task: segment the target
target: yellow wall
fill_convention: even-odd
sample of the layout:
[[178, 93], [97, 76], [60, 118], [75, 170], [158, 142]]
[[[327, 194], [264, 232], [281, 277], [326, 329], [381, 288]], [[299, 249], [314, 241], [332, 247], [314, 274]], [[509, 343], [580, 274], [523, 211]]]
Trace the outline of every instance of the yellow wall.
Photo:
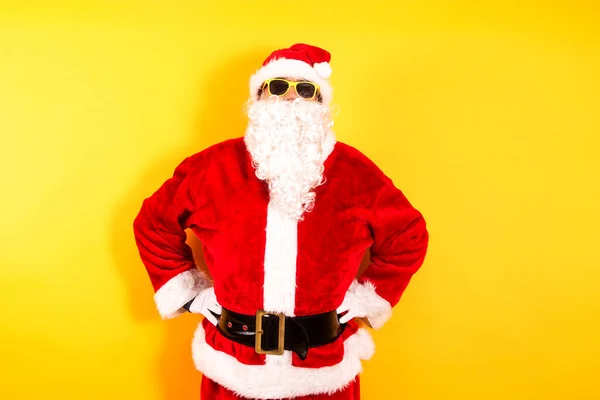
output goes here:
[[0, 301], [3, 307], [0, 322], [0, 397], [4, 399], [196, 399], [200, 380], [190, 359], [189, 341], [198, 320], [191, 315], [168, 321], [159, 320], [152, 301], [152, 291], [134, 244], [131, 224], [143, 198], [156, 188], [184, 157], [218, 141], [243, 134], [247, 77], [271, 50], [300, 41], [321, 45], [333, 52], [335, 101], [341, 111], [335, 126], [339, 139], [360, 148], [383, 168], [426, 216], [431, 232], [431, 248], [425, 265], [411, 285], [388, 326], [375, 333], [377, 356], [366, 364], [362, 387], [364, 399], [599, 399], [600, 345], [599, 171], [600, 97], [600, 6], [594, 1], [483, 2], [479, 1], [410, 1], [384, 2], [310, 1], [301, 2], [247, 1], [200, 2], [154, 1], [21, 2], [12, 0], [0, 3], [0, 164], [2, 190], [0, 213]]

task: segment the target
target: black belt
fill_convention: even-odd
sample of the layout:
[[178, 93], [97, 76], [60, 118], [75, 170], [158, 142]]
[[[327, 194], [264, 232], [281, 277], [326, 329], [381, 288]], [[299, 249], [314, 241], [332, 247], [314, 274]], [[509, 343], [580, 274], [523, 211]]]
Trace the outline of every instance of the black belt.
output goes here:
[[287, 317], [282, 314], [270, 313], [260, 310], [254, 315], [246, 315], [233, 312], [223, 308], [217, 328], [223, 335], [238, 343], [253, 347], [258, 354], [270, 354], [281, 355], [286, 350], [294, 351], [303, 361], [306, 357], [310, 348], [320, 346], [333, 342], [344, 330], [345, 325], [340, 324], [336, 311], [309, 316]]

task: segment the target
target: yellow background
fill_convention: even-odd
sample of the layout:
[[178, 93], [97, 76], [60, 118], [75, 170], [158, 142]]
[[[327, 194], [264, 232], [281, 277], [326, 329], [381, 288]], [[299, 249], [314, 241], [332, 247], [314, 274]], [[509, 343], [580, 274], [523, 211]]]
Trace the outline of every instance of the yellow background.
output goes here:
[[378, 347], [361, 378], [364, 399], [600, 399], [600, 261], [599, 254], [600, 7], [596, 1], [414, 1], [378, 2], [318, 1], [290, 2], [258, 1], [60, 1], [44, 2], [2, 1], [0, 8], [0, 164], [2, 193], [0, 210], [1, 394], [2, 399], [197, 399], [200, 379], [191, 362], [190, 340], [198, 319], [191, 315], [163, 322], [155, 311], [151, 287], [134, 245], [131, 224], [143, 198], [156, 189], [184, 157], [222, 140], [242, 135], [245, 124], [242, 109], [249, 77], [271, 50], [304, 41], [331, 50], [338, 139], [356, 146], [378, 163], [426, 216], [432, 237], [428, 258], [385, 327], [373, 333]]

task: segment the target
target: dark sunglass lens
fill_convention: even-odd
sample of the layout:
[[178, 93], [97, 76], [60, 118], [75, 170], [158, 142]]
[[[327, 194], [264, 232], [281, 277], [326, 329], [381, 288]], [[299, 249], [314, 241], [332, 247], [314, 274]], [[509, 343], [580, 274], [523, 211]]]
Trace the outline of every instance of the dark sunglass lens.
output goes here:
[[316, 89], [314, 85], [310, 83], [299, 83], [296, 87], [298, 95], [303, 98], [311, 98], [314, 96], [315, 92]]
[[280, 95], [284, 94], [287, 90], [288, 88], [288, 84], [286, 81], [280, 80], [274, 80], [270, 82], [269, 89], [271, 94], [276, 95]]

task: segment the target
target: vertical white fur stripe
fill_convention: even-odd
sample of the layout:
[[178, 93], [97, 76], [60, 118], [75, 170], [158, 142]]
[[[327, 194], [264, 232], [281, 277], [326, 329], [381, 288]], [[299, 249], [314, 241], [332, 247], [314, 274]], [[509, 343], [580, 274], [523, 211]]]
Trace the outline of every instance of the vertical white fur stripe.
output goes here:
[[208, 276], [196, 268], [192, 268], [177, 275], [168, 281], [155, 292], [154, 299], [160, 316], [164, 319], [175, 317], [186, 311], [181, 307], [197, 295], [204, 289], [213, 285]]
[[359, 329], [357, 333], [347, 338], [344, 344], [344, 357], [340, 363], [332, 366], [317, 368], [305, 368], [288, 365], [248, 365], [240, 363], [237, 359], [221, 351], [217, 351], [205, 342], [205, 331], [200, 323], [196, 331], [192, 345], [193, 357], [196, 368], [207, 377], [243, 397], [262, 399], [278, 399], [319, 394], [330, 394], [343, 388], [353, 380], [362, 370], [362, 360], [366, 360], [372, 357], [375, 347], [370, 334], [364, 329]]
[[[295, 307], [296, 281], [297, 237], [297, 222], [289, 217], [270, 201], [268, 206], [264, 263], [264, 280], [263, 307], [265, 311], [283, 313], [288, 316], [294, 316]], [[290, 365], [292, 360], [291, 353], [287, 350], [283, 356], [267, 355], [266, 364]]]
[[264, 302], [263, 306], [266, 311], [284, 313], [288, 316], [294, 316], [295, 304], [296, 274], [297, 244], [297, 222], [286, 215], [271, 201], [268, 206], [267, 215], [266, 240], [264, 259]]

